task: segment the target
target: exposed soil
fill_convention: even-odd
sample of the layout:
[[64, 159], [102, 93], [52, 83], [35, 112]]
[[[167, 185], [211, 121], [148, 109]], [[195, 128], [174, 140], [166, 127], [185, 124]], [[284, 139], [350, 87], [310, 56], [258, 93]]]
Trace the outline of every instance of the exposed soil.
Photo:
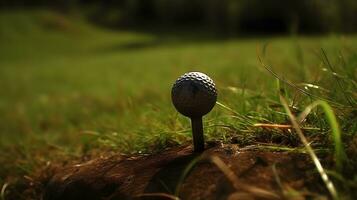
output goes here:
[[[164, 194], [174, 194], [176, 187], [185, 168], [196, 158], [203, 155], [193, 154], [191, 145], [171, 149], [156, 155], [132, 157], [124, 157], [120, 155], [111, 156], [106, 158], [99, 158], [75, 165], [66, 166], [58, 170], [48, 183], [44, 200], [76, 200], [80, 199], [93, 200], [104, 199], [108, 200], [121, 199], [171, 199]], [[282, 191], [290, 188], [310, 195], [314, 192], [321, 192], [323, 188], [319, 178], [313, 171], [314, 167], [307, 155], [298, 153], [276, 152], [265, 152], [239, 149], [237, 145], [228, 145], [224, 147], [219, 146], [211, 147], [202, 154], [208, 157], [215, 155], [220, 158], [238, 179], [240, 185], [247, 187], [258, 187], [274, 193], [283, 198]], [[226, 175], [213, 163], [206, 160], [198, 162], [181, 184], [178, 196], [182, 199], [203, 199], [207, 200], [214, 199], [267, 199], [264, 195], [260, 197], [235, 187]], [[162, 193], [154, 197], [144, 194]], [[277, 171], [272, 170], [274, 165]]]

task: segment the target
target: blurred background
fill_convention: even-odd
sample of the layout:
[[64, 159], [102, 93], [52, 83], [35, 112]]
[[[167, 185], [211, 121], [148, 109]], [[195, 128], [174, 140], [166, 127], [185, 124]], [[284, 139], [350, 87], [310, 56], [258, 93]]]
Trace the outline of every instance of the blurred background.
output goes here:
[[160, 30], [173, 31], [172, 29], [183, 28], [197, 30], [204, 30], [211, 31], [220, 36], [230, 36], [256, 34], [317, 33], [342, 32], [352, 32], [357, 30], [357, 2], [353, 0], [306, 0], [294, 1], [272, 0], [258, 1], [260, 0], [122, 0], [118, 1], [108, 0], [56, 0], [52, 1], [38, 0], [2, 0], [1, 6], [1, 10], [19, 9], [48, 8], [64, 13], [79, 13], [95, 24], [115, 29], [122, 28], [156, 31]]

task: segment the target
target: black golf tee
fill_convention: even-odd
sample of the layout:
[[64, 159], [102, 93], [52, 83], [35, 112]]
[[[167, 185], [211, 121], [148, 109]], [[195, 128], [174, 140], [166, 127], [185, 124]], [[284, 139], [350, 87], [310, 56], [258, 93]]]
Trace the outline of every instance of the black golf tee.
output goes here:
[[203, 152], [204, 150], [204, 143], [203, 128], [202, 117], [197, 117], [195, 118], [191, 118], [192, 130], [193, 140], [194, 148], [194, 152]]

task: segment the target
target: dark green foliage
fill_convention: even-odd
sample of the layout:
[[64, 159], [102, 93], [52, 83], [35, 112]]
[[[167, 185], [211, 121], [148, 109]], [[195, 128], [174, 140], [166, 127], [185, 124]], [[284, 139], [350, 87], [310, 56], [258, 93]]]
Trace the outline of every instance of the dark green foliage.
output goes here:
[[293, 33], [297, 32], [312, 33], [324, 33], [333, 31], [346, 32], [352, 32], [357, 30], [357, 4], [355, 0], [294, 0], [290, 1], [282, 0], [176, 0], [133, 0], [111, 1], [89, 0], [91, 1], [77, 0], [55, 1], [33, 0], [29, 1], [19, 0], [3, 0], [2, 9], [16, 8], [21, 7], [27, 8], [37, 6], [46, 6], [56, 10], [67, 11], [80, 10], [85, 12], [91, 20], [102, 25], [113, 27], [124, 27], [129, 28], [158, 30], [163, 29], [170, 30], [174, 27], [194, 27], [214, 32], [219, 35], [228, 36], [239, 34], [248, 34], [253, 33], [257, 34], [268, 33]]

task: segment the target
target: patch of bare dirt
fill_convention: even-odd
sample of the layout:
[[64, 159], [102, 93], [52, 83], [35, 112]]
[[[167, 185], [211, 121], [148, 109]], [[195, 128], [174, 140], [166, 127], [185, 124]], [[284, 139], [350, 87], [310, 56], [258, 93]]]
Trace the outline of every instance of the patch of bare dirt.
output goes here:
[[106, 158], [100, 158], [58, 169], [47, 185], [44, 200], [75, 200], [80, 199], [93, 200], [104, 199], [108, 200], [125, 199], [171, 199], [165, 195], [157, 196], [143, 195], [147, 194], [173, 194], [185, 169], [193, 160], [199, 156], [211, 157], [216, 156], [222, 161], [227, 169], [231, 170], [241, 186], [245, 186], [241, 191], [217, 165], [207, 160], [198, 162], [180, 185], [179, 195], [180, 199], [203, 199], [207, 200], [234, 199], [267, 199], [263, 196], [249, 195], [244, 188], [250, 187], [259, 188], [276, 194], [279, 198], [283, 198], [282, 191], [287, 188], [310, 193], [317, 190], [324, 190], [315, 183], [320, 183], [319, 177], [310, 170], [315, 168], [307, 155], [297, 153], [275, 152], [265, 152], [239, 149], [237, 145], [228, 145], [224, 147], [211, 147], [202, 154], [192, 154], [192, 146], [176, 147], [156, 155], [132, 157], [125, 157], [117, 155]]

